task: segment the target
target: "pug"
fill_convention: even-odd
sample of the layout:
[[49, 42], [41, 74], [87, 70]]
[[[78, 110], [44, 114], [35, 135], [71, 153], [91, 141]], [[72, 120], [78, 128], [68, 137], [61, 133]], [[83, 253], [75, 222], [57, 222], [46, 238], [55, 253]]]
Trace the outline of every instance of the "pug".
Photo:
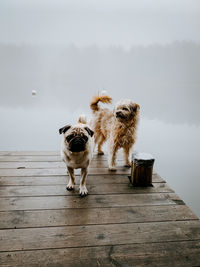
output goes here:
[[69, 182], [66, 188], [68, 190], [73, 190], [75, 184], [74, 169], [81, 168], [81, 178], [80, 183], [79, 192], [81, 196], [85, 196], [89, 193], [86, 187], [86, 180], [88, 172], [88, 168], [92, 158], [94, 143], [93, 137], [94, 133], [89, 126], [86, 121], [85, 116], [80, 116], [77, 124], [73, 126], [71, 125], [67, 125], [59, 129], [59, 133], [63, 135], [61, 146], [61, 159], [65, 162], [69, 175]]

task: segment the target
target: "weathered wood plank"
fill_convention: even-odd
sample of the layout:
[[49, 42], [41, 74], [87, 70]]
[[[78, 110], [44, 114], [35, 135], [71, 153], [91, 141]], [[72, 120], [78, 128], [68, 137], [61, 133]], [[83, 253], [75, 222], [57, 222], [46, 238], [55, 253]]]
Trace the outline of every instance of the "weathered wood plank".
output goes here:
[[10, 156], [4, 155], [6, 156], [0, 156], [0, 162], [59, 162], [61, 161], [61, 157], [59, 156]]
[[[21, 162], [50, 162], [48, 161], [55, 162], [59, 162], [61, 161], [61, 157], [60, 154], [54, 155], [31, 155], [33, 154], [27, 155], [8, 155], [4, 154], [6, 155], [0, 155], [0, 162]], [[107, 161], [107, 155], [100, 156], [96, 155], [93, 156], [93, 161], [99, 161], [97, 162]], [[117, 161], [121, 161], [123, 160], [123, 156], [119, 154], [117, 157]]]
[[[60, 151], [58, 150], [56, 151], [0, 151], [0, 155], [5, 156], [55, 156], [60, 155]], [[93, 157], [103, 158], [108, 156], [107, 155], [106, 153], [103, 155], [98, 155], [95, 151]], [[122, 150], [118, 151], [118, 155], [121, 156], [122, 156], [122, 151], [120, 151]]]
[[[64, 162], [54, 162], [50, 161], [42, 162], [35, 162], [37, 161], [31, 162], [23, 161], [21, 161], [16, 162], [0, 162], [0, 169], [18, 169], [22, 168], [23, 169], [38, 169], [55, 168], [66, 168], [66, 166]], [[108, 168], [108, 164], [106, 160], [102, 161], [93, 160], [90, 165], [90, 168]], [[117, 166], [122, 167], [123, 167], [124, 164], [123, 161], [117, 161]]]
[[[61, 168], [57, 169], [0, 169], [0, 175], [3, 176], [42, 176], [65, 175], [67, 172], [66, 168]], [[87, 173], [95, 175], [98, 174], [98, 175], [105, 174], [113, 174], [113, 171], [110, 171], [106, 168], [89, 168], [89, 172]], [[131, 168], [120, 167], [119, 166], [115, 172], [117, 174], [125, 174], [130, 175], [131, 170], [129, 169]], [[74, 171], [76, 174], [80, 174], [80, 169], [78, 169]]]
[[[35, 186], [42, 185], [66, 185], [66, 184], [68, 180], [68, 175], [64, 175], [64, 176], [39, 176], [32, 177], [30, 176], [26, 177], [26, 176], [22, 177], [18, 176], [18, 177], [13, 176], [9, 177], [0, 177], [0, 185], [6, 186], [7, 185], [37, 185]], [[87, 180], [87, 184], [101, 184], [105, 183], [106, 184], [113, 183], [117, 184], [118, 183], [126, 183], [127, 185], [127, 175], [115, 175], [109, 174], [111, 175], [88, 175]], [[157, 174], [153, 174], [153, 183], [164, 183], [165, 181]], [[76, 176], [76, 183], [79, 183], [80, 179], [80, 176]]]
[[18, 169], [22, 168], [31, 169], [37, 168], [35, 169], [46, 168], [63, 168], [67, 166], [63, 163], [65, 162], [25, 162], [21, 161], [23, 162], [0, 162], [0, 169]]
[[[66, 190], [66, 186], [60, 185], [49, 185], [47, 186], [0, 186], [0, 198], [4, 197], [37, 196], [66, 195], [70, 195], [79, 194], [79, 185], [75, 185], [75, 190], [71, 191]], [[128, 179], [126, 184], [99, 184], [87, 185], [88, 190], [90, 195], [95, 194], [135, 194], [161, 193], [166, 192], [170, 193], [175, 192], [165, 183], [157, 183], [150, 187], [134, 187], [128, 183]]]
[[105, 195], [89, 195], [85, 198], [82, 198], [76, 195], [72, 196], [54, 196], [32, 197], [17, 197], [1, 198], [0, 205], [0, 211], [19, 210], [29, 210], [50, 209], [75, 208], [84, 208], [86, 207], [91, 208], [98, 207], [96, 208], [107, 207], [124, 207], [131, 206], [129, 207], [140, 206], [165, 205], [184, 204], [182, 200], [174, 193], [154, 193], [150, 194], [127, 194]]
[[[27, 162], [25, 163], [32, 162], [51, 162], [55, 162], [62, 163], [61, 158], [60, 156], [0, 156], [0, 162], [2, 167], [4, 163], [9, 163], [13, 162], [17, 164], [19, 163], [21, 165], [22, 162]], [[96, 158], [93, 158], [92, 162], [96, 163], [96, 164], [100, 163], [105, 164], [107, 164], [107, 159], [105, 158], [100, 159]], [[117, 163], [122, 165], [123, 160], [122, 158], [118, 158], [117, 161]]]
[[0, 155], [0, 162], [60, 162], [61, 160], [61, 159], [60, 155], [54, 156], [30, 156], [32, 155], [26, 156], [14, 156], [4, 155]]
[[113, 266], [167, 266], [178, 266], [182, 267], [189, 266], [200, 266], [200, 241], [189, 241], [171, 242], [144, 244], [134, 244], [110, 246], [89, 247], [81, 248], [50, 249], [34, 251], [27, 251], [5, 252], [0, 254], [0, 265], [9, 267], [13, 266], [17, 267], [50, 266], [61, 266], [77, 267], [84, 266], [93, 267], [106, 266], [104, 267]]
[[0, 246], [0, 251], [9, 251], [22, 250], [39, 249], [73, 247], [96, 246], [126, 244], [137, 243], [166, 242], [173, 241], [200, 240], [200, 223], [197, 219], [193, 221], [159, 222], [147, 223], [139, 223], [121, 224], [119, 229], [119, 224], [76, 226], [50, 227], [46, 228], [32, 228], [20, 229], [0, 230], [1, 239]]
[[47, 156], [51, 155], [55, 156], [56, 155], [60, 155], [60, 151], [0, 151], [0, 155], [7, 156], [14, 156], [12, 155], [16, 156], [20, 155], [21, 157], [21, 155], [25, 156], [29, 156], [30, 154], [30, 156], [37, 155], [35, 156], [42, 155], [46, 155], [44, 156], [48, 155]]
[[[0, 156], [60, 156], [60, 151], [0, 151]], [[107, 158], [107, 154], [106, 151], [104, 155], [99, 155], [95, 152], [94, 151], [93, 157], [98, 159]], [[117, 156], [123, 156], [122, 150], [119, 150], [117, 154]]]
[[36, 227], [42, 227], [72, 225], [79, 225], [102, 224], [124, 223], [143, 222], [153, 222], [185, 220], [193, 220], [198, 219], [189, 208], [185, 205], [173, 205], [169, 206], [153, 206], [133, 207], [100, 208], [82, 209], [74, 209], [52, 210], [45, 210], [23, 211], [12, 211], [0, 212], [0, 229], [12, 228], [14, 229]]

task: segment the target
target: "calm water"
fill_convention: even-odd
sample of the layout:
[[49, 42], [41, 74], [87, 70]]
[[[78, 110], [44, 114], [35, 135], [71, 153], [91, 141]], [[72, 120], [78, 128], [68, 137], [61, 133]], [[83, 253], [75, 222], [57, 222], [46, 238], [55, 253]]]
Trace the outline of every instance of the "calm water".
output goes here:
[[[154, 169], [159, 173], [194, 212], [200, 217], [200, 197], [199, 193], [200, 183], [199, 173], [200, 153], [200, 144], [199, 140], [200, 132], [200, 125], [176, 124], [172, 124], [157, 120], [150, 120], [143, 117], [142, 113], [138, 133], [138, 138], [134, 149], [141, 152], [150, 152], [155, 158], [155, 165]], [[89, 110], [78, 110], [72, 112], [66, 108], [54, 108], [48, 109], [35, 107], [30, 109], [26, 108], [0, 108], [0, 115], [1, 128], [0, 135], [0, 150], [60, 150], [60, 137], [57, 130], [67, 123], [75, 123], [80, 113], [86, 113], [89, 119]]]

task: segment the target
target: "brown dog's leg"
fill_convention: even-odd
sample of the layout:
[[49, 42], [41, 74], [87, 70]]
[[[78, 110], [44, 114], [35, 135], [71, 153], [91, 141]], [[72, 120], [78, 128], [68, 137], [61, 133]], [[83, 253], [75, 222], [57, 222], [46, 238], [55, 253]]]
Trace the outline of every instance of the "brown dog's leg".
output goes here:
[[129, 157], [130, 147], [123, 147], [124, 156], [125, 164], [124, 166], [127, 167], [131, 167], [131, 162], [130, 164]]
[[81, 196], [86, 196], [88, 193], [86, 186], [86, 180], [88, 171], [87, 168], [82, 168], [81, 171], [81, 175], [80, 186], [80, 190], [79, 192]]
[[111, 144], [109, 145], [108, 154], [108, 160], [109, 170], [114, 171], [116, 170], [116, 156], [118, 148], [119, 147], [113, 144]]
[[98, 144], [98, 155], [103, 155], [104, 153], [102, 150], [102, 146], [105, 140], [104, 136], [102, 135], [100, 138], [100, 140]]
[[66, 188], [68, 190], [73, 190], [74, 188], [75, 182], [74, 173], [74, 169], [69, 167], [67, 167], [69, 175], [69, 182]]

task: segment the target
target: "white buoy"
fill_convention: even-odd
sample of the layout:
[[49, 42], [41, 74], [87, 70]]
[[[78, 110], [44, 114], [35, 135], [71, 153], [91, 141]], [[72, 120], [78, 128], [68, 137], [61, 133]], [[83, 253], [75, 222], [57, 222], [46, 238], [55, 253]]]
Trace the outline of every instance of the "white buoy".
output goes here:
[[107, 95], [107, 91], [106, 90], [102, 90], [101, 92], [101, 96]]
[[32, 96], [36, 96], [37, 93], [36, 90], [32, 90]]

